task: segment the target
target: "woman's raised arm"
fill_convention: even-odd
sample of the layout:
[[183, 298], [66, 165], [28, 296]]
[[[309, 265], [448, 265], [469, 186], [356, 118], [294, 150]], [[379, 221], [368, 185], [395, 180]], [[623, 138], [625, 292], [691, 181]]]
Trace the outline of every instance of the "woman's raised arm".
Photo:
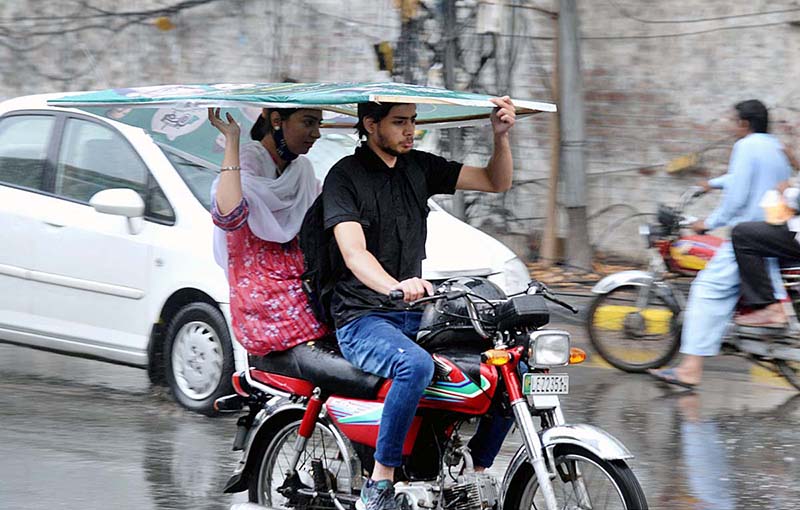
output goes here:
[[228, 214], [240, 204], [243, 196], [241, 184], [239, 151], [240, 127], [229, 113], [226, 113], [227, 123], [220, 118], [220, 108], [208, 108], [209, 122], [225, 136], [225, 148], [220, 177], [216, 192], [216, 201], [217, 209], [222, 216]]

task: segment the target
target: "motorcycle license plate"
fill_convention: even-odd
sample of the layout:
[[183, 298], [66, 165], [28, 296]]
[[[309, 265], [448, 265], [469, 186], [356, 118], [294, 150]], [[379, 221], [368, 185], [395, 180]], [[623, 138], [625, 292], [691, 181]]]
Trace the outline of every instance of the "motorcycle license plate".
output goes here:
[[546, 395], [569, 394], [569, 378], [568, 374], [539, 374], [527, 373], [523, 375], [522, 393], [526, 395]]

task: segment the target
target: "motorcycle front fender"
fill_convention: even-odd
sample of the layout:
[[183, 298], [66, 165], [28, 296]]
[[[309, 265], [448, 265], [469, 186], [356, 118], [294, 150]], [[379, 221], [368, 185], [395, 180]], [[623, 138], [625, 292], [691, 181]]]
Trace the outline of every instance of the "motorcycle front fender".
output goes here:
[[[551, 470], [554, 462], [554, 450], [559, 445], [566, 444], [580, 446], [602, 459], [607, 460], [620, 460], [633, 458], [633, 454], [617, 439], [607, 432], [597, 427], [586, 424], [576, 424], [574, 425], [561, 425], [550, 428], [541, 433], [542, 446], [545, 451]], [[532, 471], [527, 452], [523, 444], [517, 451], [510, 462], [503, 478], [500, 501], [505, 502], [509, 490], [512, 486], [524, 482], [521, 478], [526, 470]]]
[[597, 427], [585, 424], [555, 426], [544, 431], [542, 435], [543, 446], [548, 453], [548, 457], [552, 459], [552, 451], [559, 444], [570, 444], [583, 447], [600, 458], [606, 460], [621, 460], [633, 458], [632, 453], [618, 440], [607, 432]]
[[596, 283], [591, 290], [594, 294], [606, 294], [622, 286], [644, 286], [651, 285], [654, 279], [651, 273], [639, 270], [628, 270], [609, 275], [603, 278]]

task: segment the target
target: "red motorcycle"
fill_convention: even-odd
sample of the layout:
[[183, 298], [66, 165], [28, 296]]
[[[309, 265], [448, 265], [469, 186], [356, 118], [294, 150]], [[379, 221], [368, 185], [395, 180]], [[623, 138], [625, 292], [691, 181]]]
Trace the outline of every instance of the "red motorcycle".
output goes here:
[[[647, 244], [650, 256], [648, 271], [634, 270], [618, 272], [601, 279], [592, 290], [595, 297], [588, 310], [587, 329], [590, 341], [600, 356], [613, 366], [624, 371], [636, 373], [666, 365], [677, 355], [681, 341], [682, 313], [686, 306], [686, 298], [691, 280], [714, 255], [723, 242], [722, 238], [709, 235], [686, 235], [686, 228], [696, 219], [685, 215], [684, 211], [694, 199], [705, 192], [700, 188], [691, 188], [682, 195], [677, 208], [659, 204], [656, 223], [640, 226], [640, 233]], [[779, 271], [787, 296], [783, 303], [789, 322], [784, 329], [747, 327], [730, 324], [722, 344], [722, 353], [741, 355], [780, 374], [795, 388], [800, 389], [800, 285], [800, 261], [785, 261]]]
[[[460, 510], [600, 508], [645, 509], [648, 505], [639, 483], [626, 462], [633, 455], [617, 440], [596, 426], [566, 424], [557, 395], [569, 393], [568, 374], [551, 373], [551, 368], [582, 362], [586, 353], [570, 346], [570, 335], [563, 331], [540, 329], [550, 321], [545, 298], [575, 311], [569, 304], [560, 301], [543, 285], [532, 281], [526, 293], [508, 297], [495, 285], [484, 278], [456, 278], [441, 284], [435, 295], [418, 300], [409, 306], [425, 306], [417, 342], [432, 354], [436, 372], [422, 399], [403, 448], [404, 464], [396, 473], [397, 505], [404, 510], [456, 509]], [[243, 450], [242, 458], [224, 491], [248, 491], [250, 502], [274, 508], [354, 510], [365, 475], [371, 473], [383, 402], [392, 382], [364, 372], [342, 359], [334, 341], [316, 341], [255, 360], [248, 371], [234, 375], [235, 394], [217, 400], [218, 411], [250, 410], [239, 418], [234, 450]], [[499, 409], [514, 419], [523, 441], [499, 485], [492, 476], [474, 471], [468, 449], [459, 432], [462, 425], [491, 411]], [[530, 368], [520, 376], [521, 363]]]

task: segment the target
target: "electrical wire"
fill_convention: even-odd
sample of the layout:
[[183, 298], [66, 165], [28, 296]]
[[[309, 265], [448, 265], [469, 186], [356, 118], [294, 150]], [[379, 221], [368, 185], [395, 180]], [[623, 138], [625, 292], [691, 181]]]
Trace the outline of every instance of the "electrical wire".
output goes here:
[[689, 32], [685, 32], [662, 34], [632, 35], [612, 36], [582, 36], [581, 40], [640, 40], [647, 39], [674, 38], [699, 35], [717, 32], [756, 28], [760, 28], [787, 25], [790, 21], [779, 21], [759, 24], [727, 26]]
[[607, 0], [608, 3], [618, 10], [621, 15], [632, 20], [642, 23], [653, 24], [674, 24], [697, 23], [754, 17], [776, 14], [782, 14], [800, 11], [800, 7], [796, 7], [766, 11], [727, 15], [702, 18], [691, 18], [671, 20], [656, 20], [640, 18], [629, 13], [625, 8], [621, 6], [614, 0]]

